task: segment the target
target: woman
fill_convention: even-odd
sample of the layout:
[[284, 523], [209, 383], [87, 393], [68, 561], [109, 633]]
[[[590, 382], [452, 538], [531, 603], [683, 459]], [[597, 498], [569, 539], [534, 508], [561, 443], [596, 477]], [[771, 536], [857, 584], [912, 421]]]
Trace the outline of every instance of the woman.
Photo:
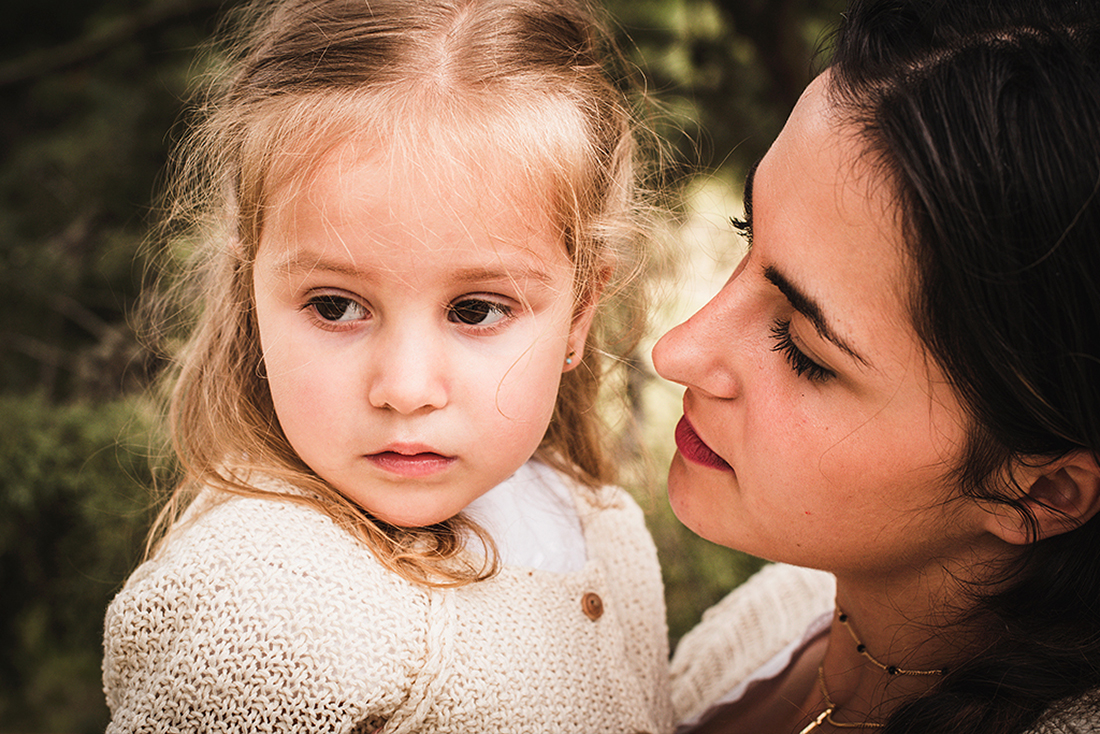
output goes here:
[[658, 373], [687, 387], [669, 483], [670, 502], [682, 522], [709, 539], [777, 562], [725, 600], [681, 643], [672, 667], [679, 715], [697, 732], [831, 732], [854, 728], [898, 732], [1000, 733], [1100, 731], [1100, 519], [1100, 36], [1100, 3], [1045, 0], [855, 0], [846, 14], [830, 68], [808, 87], [778, 139], [747, 180], [744, 228], [753, 246], [729, 282], [699, 313], [664, 337], [653, 351]]

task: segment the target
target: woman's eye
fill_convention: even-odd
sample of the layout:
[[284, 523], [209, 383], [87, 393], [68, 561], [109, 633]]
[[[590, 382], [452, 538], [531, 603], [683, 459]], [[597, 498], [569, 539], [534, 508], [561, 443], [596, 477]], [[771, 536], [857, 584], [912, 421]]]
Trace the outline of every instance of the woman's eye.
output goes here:
[[836, 376], [834, 372], [822, 366], [810, 358], [796, 345], [791, 337], [790, 328], [790, 320], [775, 321], [770, 331], [774, 340], [773, 351], [782, 353], [791, 367], [799, 377], [804, 376], [811, 381], [824, 382]]
[[508, 306], [498, 303], [481, 299], [470, 298], [461, 300], [449, 306], [448, 320], [454, 323], [481, 326], [491, 326], [511, 315], [511, 310]]
[[312, 297], [306, 305], [313, 310], [316, 315], [325, 321], [339, 323], [361, 320], [367, 316], [366, 308], [353, 299], [336, 295], [323, 295]]

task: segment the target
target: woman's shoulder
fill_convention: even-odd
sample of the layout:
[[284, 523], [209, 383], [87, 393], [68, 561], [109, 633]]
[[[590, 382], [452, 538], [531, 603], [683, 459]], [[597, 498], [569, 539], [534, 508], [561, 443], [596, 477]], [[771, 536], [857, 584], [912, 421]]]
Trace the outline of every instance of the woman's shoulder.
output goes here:
[[682, 638], [672, 659], [671, 668], [674, 706], [679, 720], [688, 719], [706, 709], [793, 641], [797, 640], [815, 620], [832, 609], [835, 602], [835, 580], [829, 573], [781, 564], [769, 564], [705, 612], [700, 623]]
[[[825, 611], [833, 609], [835, 593], [835, 578], [827, 572], [783, 564], [768, 564], [705, 612], [699, 625], [692, 633], [705, 633], [708, 629], [724, 625], [732, 619], [746, 617], [766, 629], [782, 629], [788, 627], [800, 634], [808, 623]], [[763, 617], [759, 616], [761, 611], [775, 612]]]
[[1028, 734], [1095, 734], [1100, 731], [1100, 690], [1095, 690], [1074, 700], [1064, 702], [1049, 710], [1035, 727]]

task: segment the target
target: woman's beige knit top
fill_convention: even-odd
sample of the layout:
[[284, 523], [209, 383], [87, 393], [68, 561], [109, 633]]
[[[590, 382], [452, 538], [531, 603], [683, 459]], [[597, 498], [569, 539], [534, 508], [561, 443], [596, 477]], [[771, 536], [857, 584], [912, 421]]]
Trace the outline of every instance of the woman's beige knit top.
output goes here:
[[274, 500], [235, 498], [213, 507], [178, 529], [155, 558], [140, 566], [108, 609], [105, 634], [104, 685], [113, 717], [108, 732], [458, 732], [669, 732], [673, 726], [667, 672], [668, 648], [662, 585], [655, 549], [637, 505], [622, 490], [606, 488], [597, 502], [580, 490], [576, 494], [588, 552], [587, 565], [577, 573], [563, 574], [506, 566], [499, 577], [455, 589], [427, 589], [385, 570], [371, 553], [326, 516], [296, 504]]

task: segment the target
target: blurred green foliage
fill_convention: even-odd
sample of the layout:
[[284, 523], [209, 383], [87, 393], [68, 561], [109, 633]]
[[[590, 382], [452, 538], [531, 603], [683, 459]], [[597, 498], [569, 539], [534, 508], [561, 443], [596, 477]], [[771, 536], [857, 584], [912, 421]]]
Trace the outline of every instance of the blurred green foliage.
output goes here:
[[[8, 0], [0, 30], [0, 392], [0, 643], [0, 732], [101, 732], [108, 716], [99, 684], [103, 609], [140, 557], [144, 534], [155, 508], [148, 451], [152, 410], [141, 395], [159, 366], [137, 338], [129, 320], [149, 266], [147, 241], [158, 179], [164, 167], [187, 91], [195, 75], [195, 52], [237, 0], [52, 0]], [[807, 80], [816, 41], [842, 5], [841, 0], [605, 0], [628, 52], [664, 111], [657, 130], [672, 143], [670, 185], [681, 185], [701, 167], [734, 179], [765, 150]], [[703, 610], [758, 566], [760, 562], [700, 540], [676, 522], [661, 495], [662, 485], [647, 506], [665, 570], [673, 640], [691, 627]]]
[[0, 718], [6, 731], [102, 731], [107, 715], [99, 680], [103, 606], [137, 562], [152, 503], [147, 413], [139, 399], [53, 404], [40, 395], [0, 396], [0, 583], [6, 601], [0, 609], [0, 679]]

